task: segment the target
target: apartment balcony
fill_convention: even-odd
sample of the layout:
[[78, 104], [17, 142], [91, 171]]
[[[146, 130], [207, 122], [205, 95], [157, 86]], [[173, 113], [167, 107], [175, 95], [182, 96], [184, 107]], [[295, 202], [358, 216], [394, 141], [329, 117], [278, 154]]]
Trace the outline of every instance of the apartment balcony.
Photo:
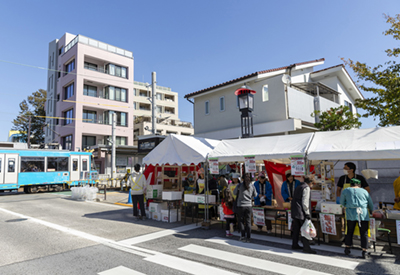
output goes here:
[[317, 85], [321, 83], [297, 83], [292, 85], [294, 88], [288, 86], [288, 97], [289, 117], [292, 118], [300, 119], [303, 121], [311, 123], [316, 123], [316, 117], [310, 116], [315, 111], [319, 111], [323, 112], [331, 108], [335, 108], [340, 106], [337, 102], [339, 93], [329, 87]]

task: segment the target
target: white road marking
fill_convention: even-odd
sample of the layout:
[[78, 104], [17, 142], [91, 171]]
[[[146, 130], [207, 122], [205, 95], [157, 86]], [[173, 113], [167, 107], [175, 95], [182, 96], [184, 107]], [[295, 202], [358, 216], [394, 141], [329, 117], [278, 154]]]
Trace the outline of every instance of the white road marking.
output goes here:
[[329, 273], [325, 273], [308, 269], [292, 266], [286, 264], [282, 264], [266, 260], [259, 259], [252, 257], [241, 255], [234, 253], [228, 252], [221, 250], [194, 245], [191, 244], [184, 247], [178, 249], [187, 252], [193, 253], [207, 257], [211, 257], [216, 259], [225, 261], [266, 271], [273, 272], [280, 274], [289, 275], [326, 275]]
[[260, 252], [291, 258], [300, 260], [305, 261], [328, 265], [353, 270], [357, 267], [359, 263], [351, 261], [343, 260], [325, 256], [308, 254], [296, 252], [291, 250], [282, 249], [278, 248], [250, 243], [243, 243], [238, 241], [226, 239], [215, 237], [216, 238], [207, 239], [206, 241], [214, 243], [220, 244], [248, 249], [253, 250]]
[[190, 274], [199, 275], [209, 274], [228, 275], [236, 274], [238, 273], [233, 273], [225, 270], [213, 267], [209, 265], [203, 264], [188, 260], [164, 254], [157, 254], [159, 255], [152, 256], [144, 259], [147, 261], [155, 263], [171, 268], [185, 272]]
[[[251, 235], [251, 239], [273, 242], [281, 244], [292, 245], [292, 240], [290, 239], [279, 238], [279, 237], [261, 235], [252, 233]], [[311, 246], [312, 249], [325, 251], [343, 254], [344, 252], [344, 248], [329, 245], [325, 245], [323, 244], [319, 245], [315, 244], [317, 245]], [[233, 235], [238, 236], [240, 236], [240, 233], [234, 232]], [[301, 245], [301, 241], [299, 244]]]
[[188, 225], [175, 228], [152, 233], [132, 238], [120, 241], [118, 242], [127, 245], [132, 245], [148, 241], [167, 236], [182, 232], [191, 230], [200, 227], [200, 225], [190, 224], [192, 225]]
[[111, 269], [98, 273], [98, 275], [146, 275], [146, 274], [130, 269], [123, 266], [118, 266], [118, 267]]

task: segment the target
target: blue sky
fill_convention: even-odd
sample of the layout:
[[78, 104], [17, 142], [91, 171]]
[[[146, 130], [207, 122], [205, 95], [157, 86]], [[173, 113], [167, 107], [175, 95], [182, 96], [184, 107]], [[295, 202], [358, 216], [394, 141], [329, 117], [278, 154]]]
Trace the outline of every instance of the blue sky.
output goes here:
[[[382, 32], [390, 26], [385, 23], [384, 13], [393, 16], [400, 12], [400, 1], [358, 1], [326, 1], [210, 0], [194, 1], [186, 0], [174, 1], [158, 0], [138, 1], [134, 0], [96, 1], [16, 1], [0, 1], [0, 74], [1, 78], [0, 140], [6, 140], [12, 126], [11, 121], [18, 114], [20, 102], [37, 89], [46, 89], [47, 70], [2, 62], [7, 61], [41, 67], [47, 67], [48, 43], [59, 38], [66, 32], [83, 35], [132, 51], [135, 62], [134, 78], [138, 81], [151, 82], [151, 71], [157, 71], [157, 83], [179, 93], [179, 115], [182, 121], [193, 121], [192, 105], [182, 97], [186, 94], [261, 70], [279, 67], [324, 57], [326, 62], [316, 70], [343, 63], [340, 57], [366, 62], [369, 66], [380, 64], [387, 60], [385, 49], [398, 46], [392, 38], [383, 36]], [[376, 127], [377, 122], [370, 118], [362, 120], [364, 128]], [[364, 93], [365, 97], [372, 96]]]

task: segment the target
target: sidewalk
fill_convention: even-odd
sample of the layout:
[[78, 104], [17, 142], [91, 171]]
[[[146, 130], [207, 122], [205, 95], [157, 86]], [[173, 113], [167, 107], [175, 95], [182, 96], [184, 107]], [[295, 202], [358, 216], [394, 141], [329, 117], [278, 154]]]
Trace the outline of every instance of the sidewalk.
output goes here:
[[106, 199], [104, 199], [104, 195], [101, 193], [99, 194], [98, 192], [97, 197], [99, 202], [103, 202], [108, 203], [120, 205], [130, 207], [132, 207], [132, 203], [128, 204], [129, 196], [129, 191], [109, 190], [106, 193]]

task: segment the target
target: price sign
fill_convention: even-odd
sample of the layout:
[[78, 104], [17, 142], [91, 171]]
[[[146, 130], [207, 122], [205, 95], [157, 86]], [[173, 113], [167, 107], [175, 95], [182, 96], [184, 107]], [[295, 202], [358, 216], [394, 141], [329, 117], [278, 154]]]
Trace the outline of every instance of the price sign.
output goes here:
[[256, 165], [255, 156], [245, 156], [245, 168], [247, 173], [253, 173], [257, 172], [256, 167]]
[[218, 159], [216, 158], [214, 159], [209, 159], [210, 171], [211, 174], [219, 174], [219, 168]]
[[303, 156], [301, 155], [297, 155], [299, 156], [291, 156], [291, 174], [295, 176], [301, 176], [305, 175], [306, 170], [305, 167], [305, 161]]

